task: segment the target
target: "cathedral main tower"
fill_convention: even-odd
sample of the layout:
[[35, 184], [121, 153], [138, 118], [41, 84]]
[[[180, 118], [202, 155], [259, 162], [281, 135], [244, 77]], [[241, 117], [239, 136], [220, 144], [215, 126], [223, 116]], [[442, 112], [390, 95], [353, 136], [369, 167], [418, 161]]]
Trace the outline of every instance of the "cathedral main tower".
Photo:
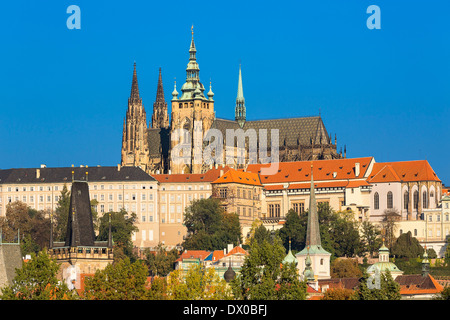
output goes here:
[[131, 93], [128, 102], [128, 107], [124, 121], [123, 128], [121, 159], [121, 166], [139, 166], [142, 170], [146, 171], [148, 166], [149, 158], [148, 132], [146, 116], [146, 112], [141, 99], [139, 91], [136, 68], [136, 62], [134, 65]]
[[[203, 164], [202, 161], [196, 161], [197, 157], [202, 151], [202, 141], [205, 134], [210, 128], [215, 118], [213, 94], [210, 83], [210, 89], [205, 98], [205, 87], [200, 81], [199, 73], [200, 69], [196, 57], [196, 49], [194, 41], [194, 33], [192, 28], [192, 37], [189, 52], [189, 60], [186, 71], [186, 81], [181, 88], [181, 96], [179, 97], [175, 87], [172, 94], [173, 98], [171, 102], [172, 107], [171, 120], [171, 162], [170, 166], [172, 173], [201, 173]], [[189, 152], [185, 149], [180, 148], [181, 144], [192, 146]], [[196, 148], [200, 143], [200, 150]]]

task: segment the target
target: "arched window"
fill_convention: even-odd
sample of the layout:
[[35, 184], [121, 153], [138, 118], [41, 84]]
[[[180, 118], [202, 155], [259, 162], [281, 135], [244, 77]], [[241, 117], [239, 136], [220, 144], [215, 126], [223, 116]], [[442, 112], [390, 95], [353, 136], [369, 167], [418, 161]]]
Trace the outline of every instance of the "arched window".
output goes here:
[[413, 195], [413, 208], [417, 210], [418, 209], [419, 195], [417, 190], [416, 190]]
[[374, 209], [377, 210], [379, 209], [379, 195], [377, 191], [374, 195]]
[[405, 191], [404, 196], [404, 209], [407, 210], [408, 210], [409, 202], [409, 192], [407, 191]]
[[393, 195], [391, 191], [390, 190], [387, 194], [387, 207], [388, 209], [392, 209], [393, 207]]
[[423, 191], [423, 197], [422, 195], [423, 199], [422, 198], [423, 202], [423, 207], [424, 209], [429, 207], [426, 205], [428, 204], [427, 197], [427, 191]]

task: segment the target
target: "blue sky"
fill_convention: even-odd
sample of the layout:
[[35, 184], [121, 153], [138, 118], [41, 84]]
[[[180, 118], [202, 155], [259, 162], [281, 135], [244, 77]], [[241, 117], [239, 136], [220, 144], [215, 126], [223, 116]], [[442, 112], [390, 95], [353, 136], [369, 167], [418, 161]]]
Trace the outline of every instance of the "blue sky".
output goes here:
[[[133, 62], [137, 63], [140, 92], [149, 115], [155, 98], [159, 66], [162, 70], [166, 101], [170, 101], [175, 77], [180, 88], [185, 79], [192, 24], [194, 28], [201, 82], [207, 86], [211, 78], [214, 93], [216, 117], [233, 119], [239, 63], [242, 63], [243, 82], [248, 120], [319, 115], [319, 109], [329, 133], [337, 134], [338, 148], [347, 146], [347, 157], [374, 156], [377, 162], [427, 159], [445, 185], [450, 185], [449, 147], [450, 119], [450, 30], [448, 19], [450, 4], [446, 1], [317, 0], [311, 1], [118, 1], [25, 1], [3, 2], [0, 13], [1, 68], [0, 77], [0, 168], [36, 167], [43, 163], [48, 166], [115, 165], [120, 162], [122, 126], [130, 93]], [[368, 5], [379, 5], [381, 12], [381, 30], [369, 30], [366, 25]], [[81, 10], [81, 30], [69, 30], [66, 25], [68, 5], [78, 5]]]

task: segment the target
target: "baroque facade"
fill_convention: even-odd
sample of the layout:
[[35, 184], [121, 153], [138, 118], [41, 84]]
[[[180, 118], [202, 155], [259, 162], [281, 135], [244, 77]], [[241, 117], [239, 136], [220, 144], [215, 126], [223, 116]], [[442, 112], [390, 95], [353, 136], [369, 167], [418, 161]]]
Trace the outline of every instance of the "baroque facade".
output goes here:
[[[156, 99], [153, 105], [152, 121], [147, 125], [146, 112], [139, 93], [136, 66], [134, 64], [131, 93], [123, 126], [121, 166], [138, 166], [150, 174], [162, 174], [175, 173], [182, 174], [193, 173], [198, 174], [203, 173], [215, 165], [228, 165], [236, 169], [244, 168], [251, 163], [268, 163], [278, 152], [278, 162], [327, 159], [337, 159], [345, 157], [346, 150], [337, 152], [337, 140], [329, 135], [320, 116], [248, 121], [243, 90], [241, 66], [239, 68], [238, 88], [235, 109], [235, 120], [217, 118], [214, 107], [214, 94], [210, 83], [208, 93], [200, 80], [200, 73], [193, 30], [189, 53], [189, 60], [186, 70], [186, 80], [181, 89], [181, 94], [178, 93], [175, 83], [171, 101], [170, 121], [168, 105], [165, 100], [160, 68]], [[217, 142], [220, 150], [212, 149], [210, 161], [203, 161], [201, 157], [206, 147], [211, 146], [205, 140], [210, 129], [221, 135]], [[278, 144], [272, 143], [277, 149], [272, 150], [271, 129], [278, 129]], [[230, 146], [232, 155], [225, 147], [230, 132], [234, 135]], [[265, 154], [261, 156], [261, 149], [267, 149]], [[258, 152], [254, 153], [250, 146], [254, 146]], [[259, 161], [254, 155], [259, 154]]]

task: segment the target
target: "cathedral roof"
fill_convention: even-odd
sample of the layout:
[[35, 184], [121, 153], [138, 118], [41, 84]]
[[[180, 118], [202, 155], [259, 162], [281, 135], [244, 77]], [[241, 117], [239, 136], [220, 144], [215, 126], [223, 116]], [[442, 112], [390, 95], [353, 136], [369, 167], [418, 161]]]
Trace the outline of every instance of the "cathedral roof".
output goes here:
[[[242, 129], [244, 132], [249, 129], [254, 129], [259, 136], [259, 130], [263, 129], [267, 129], [267, 144], [270, 148], [271, 138], [270, 129], [279, 129], [279, 147], [287, 146], [296, 147], [299, 145], [324, 144], [331, 144], [326, 129], [320, 116], [314, 116], [312, 117], [305, 117], [278, 119], [246, 121]], [[221, 131], [225, 140], [227, 129], [241, 129], [237, 121], [216, 118], [211, 127]]]

